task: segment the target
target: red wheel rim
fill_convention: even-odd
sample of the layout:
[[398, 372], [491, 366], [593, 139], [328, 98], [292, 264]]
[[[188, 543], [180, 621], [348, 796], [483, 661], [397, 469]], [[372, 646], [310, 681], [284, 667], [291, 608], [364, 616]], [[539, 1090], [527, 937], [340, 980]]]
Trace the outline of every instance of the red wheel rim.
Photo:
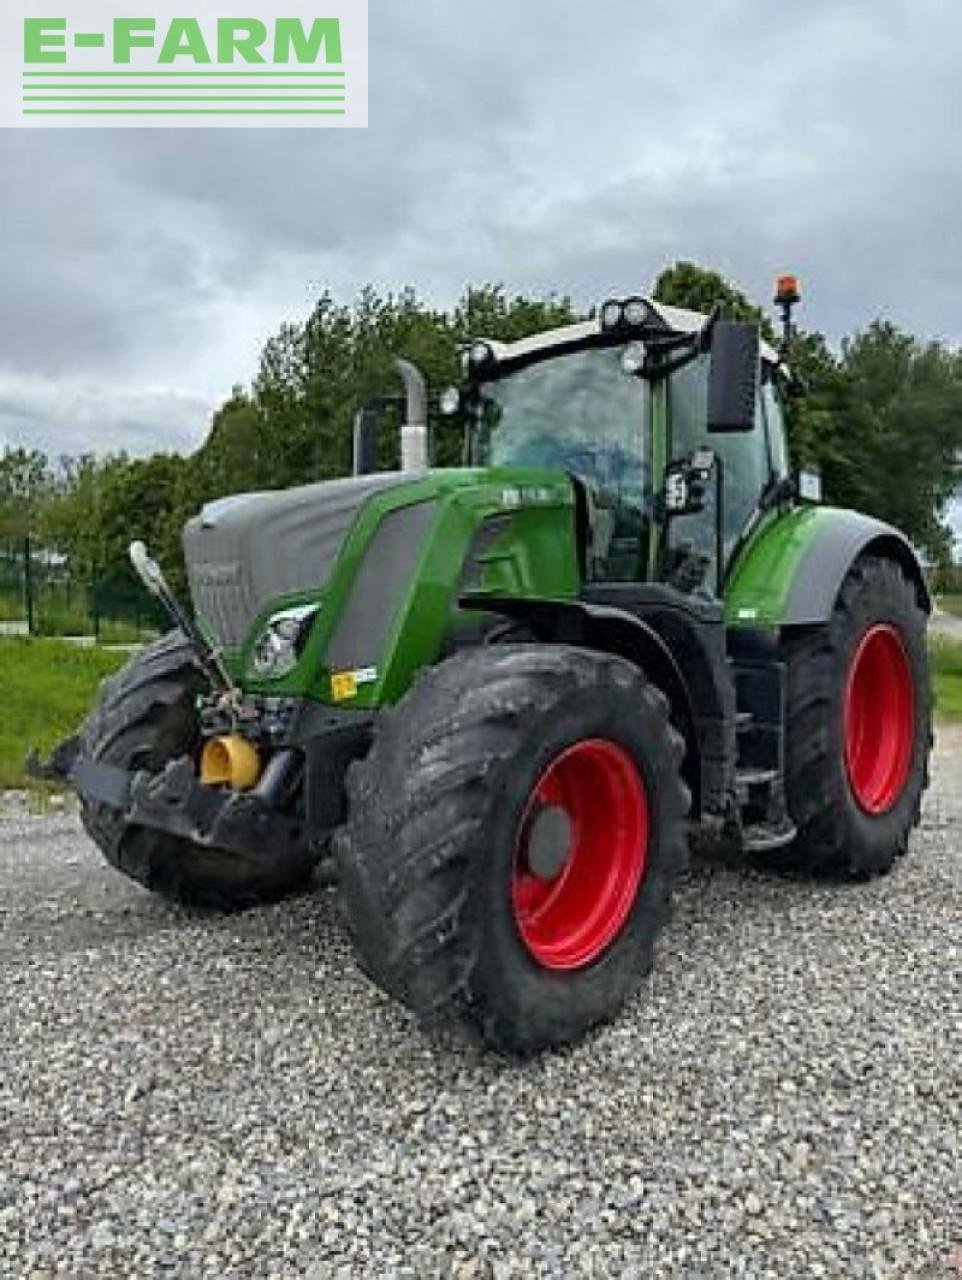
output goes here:
[[844, 702], [844, 734], [846, 767], [851, 788], [858, 805], [868, 814], [879, 815], [892, 809], [903, 793], [910, 771], [915, 734], [915, 698], [911, 667], [902, 637], [896, 628], [887, 624], [877, 624], [869, 628], [860, 640], [850, 667]]
[[[625, 749], [605, 739], [585, 739], [561, 752], [541, 775], [532, 792], [518, 828], [512, 871], [512, 903], [517, 930], [530, 955], [543, 967], [559, 971], [580, 968], [594, 961], [619, 934], [631, 911], [646, 869], [649, 831], [649, 811], [646, 791], [636, 764]], [[537, 824], [547, 822], [563, 835], [554, 840], [555, 867], [533, 866]]]

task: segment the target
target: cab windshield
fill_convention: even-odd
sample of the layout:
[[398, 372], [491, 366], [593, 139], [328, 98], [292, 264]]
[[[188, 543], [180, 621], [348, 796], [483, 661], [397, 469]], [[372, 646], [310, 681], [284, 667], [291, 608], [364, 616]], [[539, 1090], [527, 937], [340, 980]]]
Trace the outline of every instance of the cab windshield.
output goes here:
[[644, 380], [627, 375], [621, 367], [622, 347], [583, 350], [544, 359], [481, 385], [471, 459], [480, 466], [518, 465], [553, 468], [573, 473], [585, 481], [595, 510], [594, 576], [604, 579], [637, 576], [642, 556], [642, 536], [651, 514], [650, 440], [647, 428], [649, 387]]

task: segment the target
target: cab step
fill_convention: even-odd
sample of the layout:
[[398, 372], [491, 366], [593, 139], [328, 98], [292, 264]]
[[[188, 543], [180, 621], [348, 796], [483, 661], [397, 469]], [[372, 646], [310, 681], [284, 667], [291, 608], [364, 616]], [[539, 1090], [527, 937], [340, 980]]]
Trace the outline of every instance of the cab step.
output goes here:
[[797, 834], [797, 827], [787, 818], [780, 823], [772, 824], [759, 823], [745, 827], [742, 833], [742, 848], [746, 853], [768, 853], [791, 844]]
[[779, 780], [780, 776], [778, 769], [759, 767], [742, 767], [737, 770], [735, 777], [736, 788], [740, 803], [744, 804], [760, 788], [770, 788]]

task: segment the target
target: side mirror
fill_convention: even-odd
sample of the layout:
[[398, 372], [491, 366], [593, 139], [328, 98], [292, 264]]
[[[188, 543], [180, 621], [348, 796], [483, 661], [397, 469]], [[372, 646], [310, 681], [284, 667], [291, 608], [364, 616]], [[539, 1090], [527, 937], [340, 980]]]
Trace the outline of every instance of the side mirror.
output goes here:
[[713, 325], [708, 395], [708, 417], [707, 428], [709, 432], [748, 432], [754, 429], [760, 357], [760, 340], [757, 326], [749, 323], [719, 320]]

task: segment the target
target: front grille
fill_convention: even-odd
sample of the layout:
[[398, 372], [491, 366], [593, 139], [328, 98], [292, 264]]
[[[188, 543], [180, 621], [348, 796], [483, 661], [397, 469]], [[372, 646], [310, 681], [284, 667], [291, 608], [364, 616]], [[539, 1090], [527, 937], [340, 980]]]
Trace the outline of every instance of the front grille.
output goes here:
[[190, 567], [189, 576], [192, 598], [197, 612], [217, 638], [223, 650], [237, 649], [244, 639], [247, 629], [257, 612], [256, 600], [249, 583], [245, 582], [240, 566], [201, 562]]

